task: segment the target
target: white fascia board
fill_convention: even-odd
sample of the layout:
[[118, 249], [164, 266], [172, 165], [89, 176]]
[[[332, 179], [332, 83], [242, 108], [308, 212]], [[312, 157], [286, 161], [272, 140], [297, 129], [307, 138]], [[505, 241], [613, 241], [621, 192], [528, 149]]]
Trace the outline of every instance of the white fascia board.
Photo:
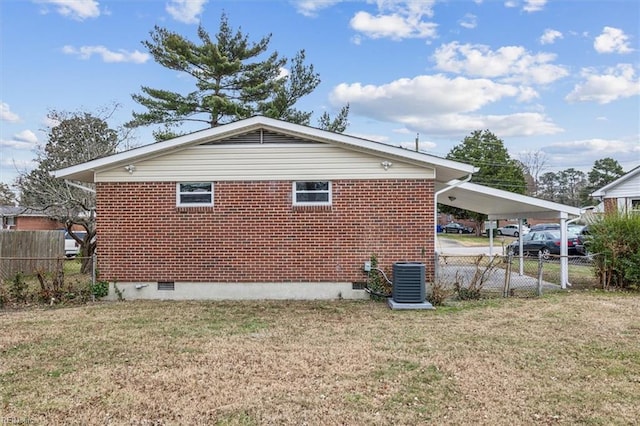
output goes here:
[[544, 200], [503, 190], [498, 189], [471, 183], [465, 183], [459, 186], [460, 188], [485, 194], [493, 197], [497, 197], [519, 203], [532, 205], [543, 209], [566, 213], [573, 216], [580, 216], [582, 212], [580, 208]]
[[76, 175], [93, 176], [96, 171], [102, 170], [133, 162], [142, 158], [147, 158], [190, 146], [222, 139], [261, 128], [307, 139], [339, 145], [358, 150], [364, 150], [378, 154], [384, 154], [411, 161], [426, 166], [442, 167], [457, 171], [462, 175], [476, 173], [479, 169], [471, 165], [401, 148], [346, 135], [260, 116], [256, 116], [247, 119], [196, 132], [165, 141], [146, 145], [116, 154], [52, 172], [53, 177], [62, 178]]
[[606, 185], [590, 194], [593, 197], [605, 197], [608, 190], [618, 185], [640, 173], [640, 166], [638, 166], [633, 169], [624, 175]]

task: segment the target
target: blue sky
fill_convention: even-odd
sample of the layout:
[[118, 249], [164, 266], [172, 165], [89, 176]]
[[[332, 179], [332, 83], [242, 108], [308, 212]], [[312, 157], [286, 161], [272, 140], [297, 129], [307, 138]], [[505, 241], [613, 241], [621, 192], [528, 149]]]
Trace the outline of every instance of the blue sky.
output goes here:
[[[130, 98], [143, 86], [185, 92], [194, 89], [190, 80], [153, 62], [142, 44], [156, 24], [197, 41], [196, 30], [199, 22], [213, 35], [217, 32], [223, 10], [234, 29], [240, 27], [253, 41], [272, 33], [270, 48], [289, 58], [305, 48], [308, 63], [312, 63], [323, 81], [316, 90], [297, 105], [300, 109], [314, 111], [313, 125], [324, 110], [334, 114], [343, 105], [350, 104], [350, 125], [346, 133], [386, 143], [412, 147], [418, 134], [422, 151], [443, 157], [475, 129], [488, 129], [503, 140], [513, 159], [538, 151], [545, 153], [547, 172], [573, 168], [588, 172], [598, 158], [613, 157], [628, 171], [640, 163], [640, 4], [637, 0], [573, 1], [534, 0], [416, 1], [266, 0], [262, 1], [200, 0], [3, 0], [0, 6], [0, 181], [11, 184], [19, 172], [31, 168], [37, 147], [46, 143], [46, 117], [48, 110], [94, 112], [117, 103], [121, 106], [108, 122], [114, 128], [131, 119], [131, 112], [144, 110]], [[151, 127], [135, 130], [135, 144], [152, 143]]]

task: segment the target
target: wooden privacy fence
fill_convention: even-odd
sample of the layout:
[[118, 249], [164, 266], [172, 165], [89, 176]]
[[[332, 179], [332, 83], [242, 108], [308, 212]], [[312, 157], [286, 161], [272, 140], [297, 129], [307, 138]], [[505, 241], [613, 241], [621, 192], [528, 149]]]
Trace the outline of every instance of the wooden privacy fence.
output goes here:
[[59, 259], [64, 258], [64, 233], [58, 230], [52, 231], [0, 231], [0, 278], [7, 279], [12, 277], [19, 272], [30, 275], [36, 271], [49, 272], [55, 272]]

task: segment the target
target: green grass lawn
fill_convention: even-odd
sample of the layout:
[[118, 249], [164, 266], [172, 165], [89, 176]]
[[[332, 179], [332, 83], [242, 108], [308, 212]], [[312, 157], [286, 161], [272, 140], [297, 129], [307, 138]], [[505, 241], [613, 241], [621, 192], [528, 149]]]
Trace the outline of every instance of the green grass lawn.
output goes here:
[[638, 393], [640, 386], [640, 294], [589, 292], [571, 292], [534, 299], [497, 299], [458, 303], [431, 311], [392, 311], [383, 303], [367, 301], [269, 302], [107, 302], [60, 309], [35, 309], [0, 312], [0, 418], [31, 424], [312, 424], [404, 425], [427, 424], [482, 424], [486, 425], [573, 424], [614, 425], [633, 424], [640, 416]]

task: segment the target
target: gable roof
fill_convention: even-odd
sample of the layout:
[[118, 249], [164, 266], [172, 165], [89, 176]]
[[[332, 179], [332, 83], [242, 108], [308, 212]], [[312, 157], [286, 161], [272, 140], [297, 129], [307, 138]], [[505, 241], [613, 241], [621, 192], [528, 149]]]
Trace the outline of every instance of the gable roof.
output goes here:
[[[623, 183], [636, 176], [640, 176], [640, 166], [638, 166], [633, 169], [617, 179], [599, 189], [595, 191], [590, 195], [593, 197], [606, 197], [607, 193], [608, 192]], [[640, 195], [640, 188], [639, 186], [638, 191]]]
[[467, 164], [360, 138], [278, 120], [261, 116], [255, 116], [250, 118], [217, 127], [196, 132], [165, 141], [150, 144], [112, 155], [55, 171], [51, 174], [56, 177], [87, 182], [93, 182], [95, 173], [104, 170], [121, 165], [124, 166], [133, 162], [184, 149], [191, 146], [225, 140], [232, 137], [258, 130], [262, 130], [274, 132], [297, 138], [318, 142], [331, 144], [351, 150], [382, 155], [402, 161], [406, 161], [417, 165], [435, 169], [437, 181], [444, 182], [463, 177], [479, 170], [475, 167]]
[[0, 206], [0, 216], [5, 217], [48, 217], [50, 212], [54, 209], [49, 208], [44, 210], [39, 210], [26, 207], [16, 206]]

